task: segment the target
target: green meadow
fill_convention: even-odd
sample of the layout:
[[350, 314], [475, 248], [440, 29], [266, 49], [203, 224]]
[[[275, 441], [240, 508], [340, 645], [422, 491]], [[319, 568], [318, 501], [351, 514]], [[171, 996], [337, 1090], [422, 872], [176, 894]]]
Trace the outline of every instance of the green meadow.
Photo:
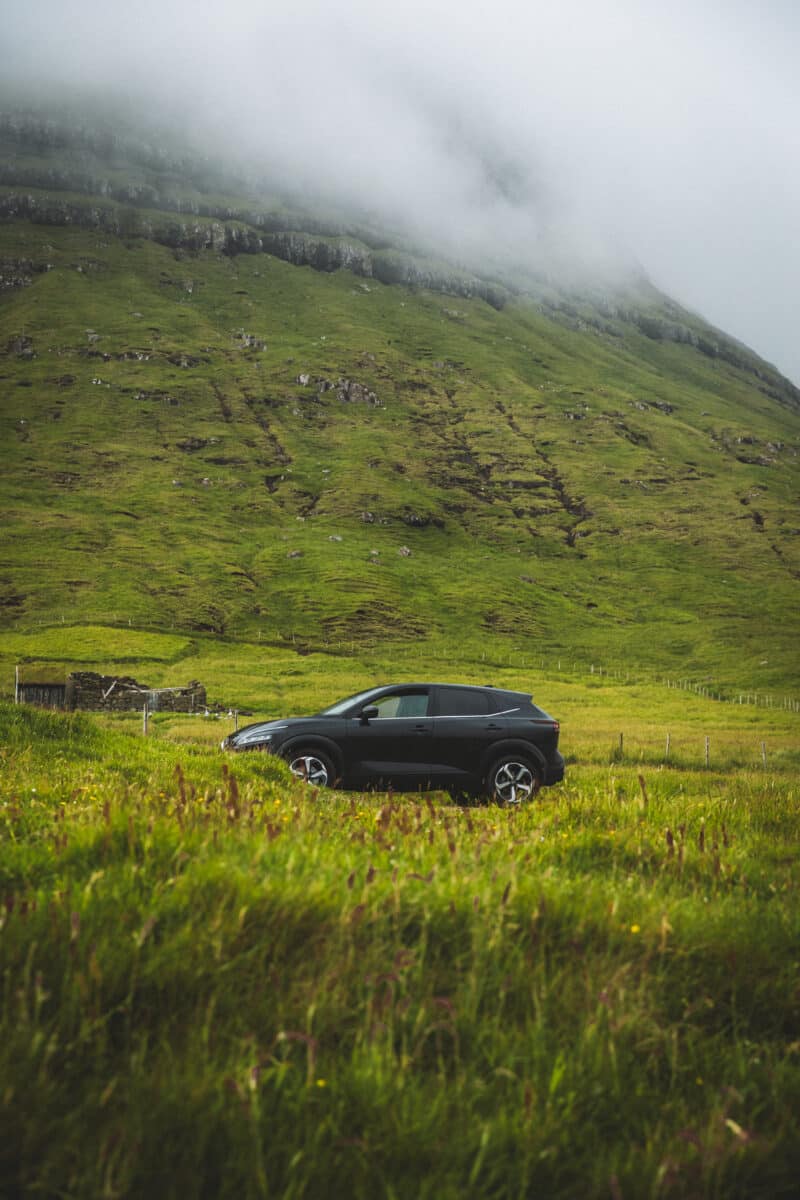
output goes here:
[[[522, 810], [453, 806], [443, 797], [313, 792], [267, 755], [226, 757], [216, 748], [231, 719], [154, 715], [145, 739], [140, 718], [52, 714], [3, 702], [0, 744], [0, 1081], [0, 1193], [11, 1196], [353, 1197], [586, 1197], [792, 1196], [800, 1166], [796, 1121], [800, 1092], [797, 714], [617, 682], [572, 682], [543, 678], [537, 695], [561, 720], [568, 779]], [[333, 685], [305, 658], [307, 698]]]

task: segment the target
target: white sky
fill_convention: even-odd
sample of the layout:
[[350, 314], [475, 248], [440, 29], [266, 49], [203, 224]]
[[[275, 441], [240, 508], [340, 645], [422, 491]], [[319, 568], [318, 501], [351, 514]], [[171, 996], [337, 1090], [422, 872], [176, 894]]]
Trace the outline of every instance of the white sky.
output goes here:
[[[536, 0], [293, 0], [141, 0], [135, 5], [110, 0], [0, 0], [0, 60], [25, 83], [110, 87], [141, 99], [145, 118], [160, 120], [168, 112], [190, 127], [194, 140], [237, 152], [286, 176], [407, 225], [467, 259], [487, 250], [536, 261], [544, 238], [556, 237], [574, 258], [603, 262], [607, 245], [626, 247], [658, 286], [758, 352], [800, 384], [799, 288], [800, 266], [800, 3], [791, 0]], [[503, 187], [497, 186], [497, 163], [503, 164]]]

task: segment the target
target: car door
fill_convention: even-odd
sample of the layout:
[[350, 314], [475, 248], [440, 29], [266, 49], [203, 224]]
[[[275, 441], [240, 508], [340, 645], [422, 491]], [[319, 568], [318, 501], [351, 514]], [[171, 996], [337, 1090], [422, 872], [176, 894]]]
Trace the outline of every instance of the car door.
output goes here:
[[430, 772], [430, 747], [432, 724], [430, 716], [430, 687], [407, 685], [389, 689], [370, 699], [368, 707], [377, 708], [378, 714], [365, 719], [357, 711], [348, 717], [347, 740], [348, 773], [356, 783], [385, 788], [393, 787], [401, 790], [424, 785]]
[[507, 718], [495, 711], [495, 703], [489, 692], [479, 688], [448, 686], [439, 686], [435, 691], [433, 707], [432, 754], [438, 764], [437, 777], [443, 782], [466, 786], [479, 782], [487, 749], [504, 738], [507, 732]]

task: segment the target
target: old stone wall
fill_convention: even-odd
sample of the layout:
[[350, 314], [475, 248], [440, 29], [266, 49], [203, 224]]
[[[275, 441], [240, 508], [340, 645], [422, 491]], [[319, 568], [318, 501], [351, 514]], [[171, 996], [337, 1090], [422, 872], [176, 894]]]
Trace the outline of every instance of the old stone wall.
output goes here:
[[93, 672], [73, 672], [67, 678], [65, 705], [68, 709], [99, 711], [121, 711], [140, 710], [147, 704], [150, 711], [189, 712], [204, 711], [207, 702], [205, 686], [193, 680], [184, 688], [151, 689], [130, 677], [108, 676]]

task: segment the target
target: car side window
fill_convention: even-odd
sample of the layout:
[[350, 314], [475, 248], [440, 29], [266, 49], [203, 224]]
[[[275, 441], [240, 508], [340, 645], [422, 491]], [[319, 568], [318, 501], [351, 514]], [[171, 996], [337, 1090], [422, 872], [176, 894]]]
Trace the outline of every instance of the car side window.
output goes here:
[[444, 688], [439, 691], [438, 708], [438, 716], [457, 716], [486, 715], [490, 711], [489, 698], [485, 693], [479, 690], [463, 688]]
[[376, 699], [372, 702], [379, 710], [379, 718], [404, 718], [423, 717], [427, 715], [428, 705], [428, 692], [405, 692], [394, 694], [387, 694]]

